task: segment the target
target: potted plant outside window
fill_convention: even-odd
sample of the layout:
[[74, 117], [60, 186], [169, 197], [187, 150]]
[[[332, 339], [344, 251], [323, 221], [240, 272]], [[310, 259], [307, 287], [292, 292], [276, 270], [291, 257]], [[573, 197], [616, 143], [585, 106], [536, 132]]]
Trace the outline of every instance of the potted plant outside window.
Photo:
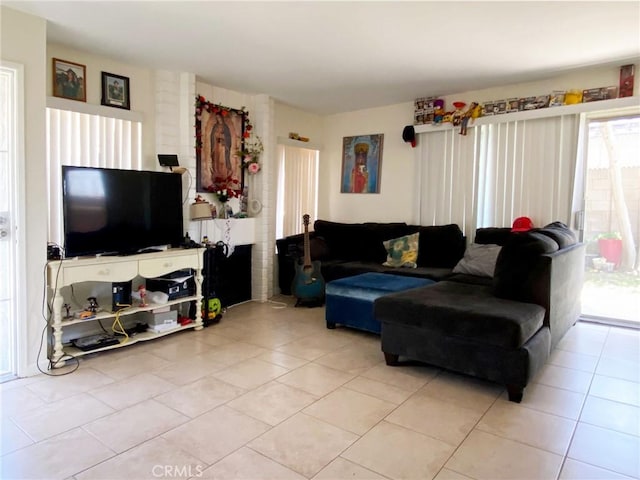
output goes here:
[[597, 239], [600, 256], [605, 258], [609, 262], [614, 264], [616, 269], [620, 266], [623, 248], [621, 236], [618, 232], [609, 232], [598, 235]]

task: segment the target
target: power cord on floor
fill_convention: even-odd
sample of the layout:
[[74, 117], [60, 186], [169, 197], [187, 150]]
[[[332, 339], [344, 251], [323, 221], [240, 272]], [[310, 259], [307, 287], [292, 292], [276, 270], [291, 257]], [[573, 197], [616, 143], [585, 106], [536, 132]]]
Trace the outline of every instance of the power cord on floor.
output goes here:
[[[79, 360], [75, 356], [68, 354], [64, 354], [53, 363], [49, 358], [48, 370], [53, 370], [62, 362], [73, 360], [76, 362], [72, 370], [61, 373], [54, 374], [47, 371], [42, 370], [39, 363], [40, 358], [43, 349], [44, 341], [51, 326], [51, 322], [53, 317], [53, 305], [57, 291], [57, 287], [61, 268], [62, 260], [55, 260], [59, 262], [53, 287], [53, 293], [50, 302], [46, 302], [47, 292], [47, 271], [50, 262], [45, 263], [43, 274], [44, 281], [43, 282], [42, 303], [41, 312], [45, 322], [40, 338], [40, 342], [36, 360], [36, 366], [41, 373], [45, 375], [54, 377], [67, 375], [76, 371], [79, 367]], [[49, 340], [53, 345], [53, 331]], [[45, 314], [45, 303], [48, 308]]]

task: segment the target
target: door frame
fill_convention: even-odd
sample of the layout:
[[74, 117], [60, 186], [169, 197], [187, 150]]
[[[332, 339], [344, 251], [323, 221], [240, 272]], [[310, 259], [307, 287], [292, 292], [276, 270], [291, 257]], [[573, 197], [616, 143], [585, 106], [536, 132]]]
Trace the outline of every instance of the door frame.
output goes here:
[[26, 204], [25, 157], [25, 122], [24, 65], [0, 59], [0, 68], [11, 77], [13, 87], [12, 110], [13, 121], [10, 125], [9, 134], [9, 157], [11, 177], [8, 181], [13, 188], [10, 203], [11, 218], [9, 223], [13, 253], [11, 303], [10, 314], [14, 319], [13, 331], [11, 340], [14, 348], [12, 362], [13, 373], [18, 376], [28, 376], [27, 368], [28, 354], [27, 345], [28, 325], [30, 324], [29, 317], [34, 312], [29, 312], [27, 304], [26, 261], [26, 227], [25, 208]]

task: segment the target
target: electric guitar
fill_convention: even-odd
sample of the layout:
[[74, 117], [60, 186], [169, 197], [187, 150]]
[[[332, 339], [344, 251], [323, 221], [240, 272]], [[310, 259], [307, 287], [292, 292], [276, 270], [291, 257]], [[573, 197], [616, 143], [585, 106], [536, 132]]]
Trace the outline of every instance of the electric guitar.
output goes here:
[[304, 251], [303, 264], [297, 263], [295, 276], [292, 285], [292, 293], [297, 299], [296, 306], [303, 305], [311, 306], [323, 304], [325, 295], [325, 283], [321, 273], [321, 266], [319, 261], [311, 261], [308, 226], [309, 224], [309, 214], [303, 215], [304, 231]]

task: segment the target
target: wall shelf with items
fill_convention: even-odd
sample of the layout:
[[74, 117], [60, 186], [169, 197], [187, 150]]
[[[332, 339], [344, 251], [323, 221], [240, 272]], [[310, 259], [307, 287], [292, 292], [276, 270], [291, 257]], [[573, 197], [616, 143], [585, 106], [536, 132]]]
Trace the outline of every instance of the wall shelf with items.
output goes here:
[[[469, 123], [468, 128], [483, 125], [551, 117], [611, 110], [624, 110], [636, 108], [640, 108], [640, 96], [628, 97], [569, 105], [543, 108], [533, 110], [480, 117]], [[426, 124], [413, 126], [416, 134], [423, 133], [431, 133], [455, 129], [459, 129], [461, 127], [454, 127], [450, 122], [438, 125]]]
[[[131, 345], [141, 341], [150, 340], [183, 330], [190, 329], [201, 330], [203, 326], [201, 310], [202, 306], [202, 270], [204, 249], [170, 249], [165, 251], [119, 257], [111, 257], [107, 256], [69, 259], [49, 262], [47, 266], [47, 281], [50, 293], [52, 342], [50, 349], [49, 359], [56, 368], [64, 366], [65, 362], [62, 358], [66, 355], [78, 356], [110, 349]], [[126, 282], [139, 276], [146, 279], [159, 277], [183, 269], [193, 269], [195, 273], [195, 295], [187, 296], [164, 303], [130, 307], [122, 310], [118, 313], [112, 312], [98, 311], [94, 317], [86, 319], [64, 319], [63, 314], [65, 299], [61, 289], [86, 282]], [[117, 344], [101, 347], [86, 351], [62, 344], [63, 329], [76, 325], [105, 320], [114, 320], [118, 317], [125, 317], [139, 312], [150, 311], [163, 307], [179, 305], [196, 301], [195, 322], [160, 332], [141, 332], [125, 340], [126, 336]]]

